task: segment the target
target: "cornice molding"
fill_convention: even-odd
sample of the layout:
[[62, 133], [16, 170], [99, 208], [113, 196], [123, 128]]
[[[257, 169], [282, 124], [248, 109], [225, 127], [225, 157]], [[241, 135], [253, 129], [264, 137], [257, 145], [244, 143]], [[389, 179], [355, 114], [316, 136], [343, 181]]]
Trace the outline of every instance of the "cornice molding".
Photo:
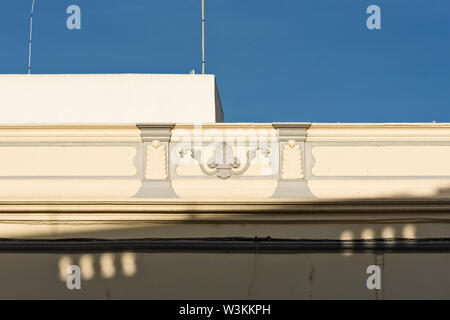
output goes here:
[[420, 213], [439, 213], [450, 216], [450, 199], [445, 198], [441, 199], [389, 199], [327, 200], [272, 199], [257, 201], [188, 201], [181, 199], [128, 200], [106, 201], [83, 201], [79, 200], [65, 201], [34, 201], [30, 200], [16, 201], [0, 201], [0, 213], [65, 213], [162, 213], [208, 213], [212, 214], [221, 213], [232, 214], [289, 213], [329, 213], [334, 215], [344, 213], [373, 213], [388, 214], [392, 216], [401, 213], [415, 214]]
[[307, 134], [307, 129], [310, 127], [311, 123], [307, 122], [274, 122], [272, 126], [277, 129], [280, 142], [281, 141], [286, 141], [293, 140], [298, 142], [306, 140]]
[[[395, 142], [409, 141], [414, 142], [450, 142], [450, 123], [307, 123], [303, 122], [295, 123], [228, 123], [206, 124], [180, 124], [164, 123], [128, 125], [116, 124], [103, 125], [99, 124], [64, 124], [34, 125], [12, 124], [0, 125], [0, 143], [45, 142], [137, 142], [158, 140], [162, 142], [170, 141], [172, 133], [176, 129], [175, 139], [181, 139], [180, 134], [185, 130], [190, 131], [195, 138], [195, 130], [200, 128], [204, 131], [202, 136], [198, 138], [205, 140], [209, 139], [210, 134], [209, 130], [218, 130], [227, 136], [239, 138], [239, 135], [249, 130], [269, 130], [267, 139], [273, 140], [270, 130], [277, 130], [280, 141], [296, 140], [310, 142], [355, 142], [359, 141], [366, 142], [376, 141]], [[256, 138], [262, 139], [257, 134]]]
[[20, 143], [24, 142], [28, 143], [51, 142], [141, 142], [140, 130], [134, 125], [93, 125], [89, 124], [45, 125], [0, 125], [0, 142], [11, 143], [17, 142]]
[[162, 142], [169, 142], [171, 137], [171, 130], [174, 128], [175, 124], [171, 123], [155, 123], [153, 124], [137, 124], [137, 126], [141, 131], [142, 140], [145, 142], [151, 142], [155, 140]]
[[307, 134], [306, 142], [325, 141], [388, 141], [392, 142], [403, 141], [431, 142], [435, 141], [440, 142], [450, 142], [450, 123], [312, 123]]

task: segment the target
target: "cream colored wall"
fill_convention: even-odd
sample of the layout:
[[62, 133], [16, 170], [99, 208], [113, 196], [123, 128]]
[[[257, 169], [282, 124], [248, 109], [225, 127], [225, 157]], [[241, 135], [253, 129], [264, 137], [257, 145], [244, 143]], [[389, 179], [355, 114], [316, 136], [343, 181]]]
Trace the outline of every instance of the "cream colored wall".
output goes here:
[[137, 152], [135, 148], [126, 146], [100, 146], [96, 147], [90, 146], [44, 146], [6, 147], [0, 147], [0, 176], [28, 176], [32, 177], [47, 176], [108, 176], [112, 175], [121, 176], [134, 176], [137, 172], [133, 160]]
[[312, 153], [316, 161], [311, 173], [315, 176], [343, 177], [342, 176], [358, 177], [403, 176], [421, 177], [422, 176], [450, 176], [450, 145], [446, 146], [377, 146], [321, 146], [313, 147]]
[[319, 198], [351, 199], [358, 198], [400, 198], [417, 197], [421, 198], [448, 197], [450, 188], [450, 125], [446, 123], [414, 123], [330, 124], [313, 123], [308, 130], [306, 142], [307, 148], [311, 153], [309, 164], [308, 186], [313, 194]]
[[134, 125], [1, 125], [0, 130], [0, 200], [85, 199], [93, 198], [98, 199], [125, 198], [132, 197], [139, 189], [141, 185], [136, 158], [142, 143], [139, 129]]
[[[4, 177], [0, 182], [0, 199], [49, 198], [78, 198], [83, 199], [92, 198], [133, 196], [141, 185], [140, 181], [132, 178], [138, 173], [134, 161], [137, 151], [135, 147], [125, 146], [64, 146], [54, 145], [52, 146], [28, 146], [0, 147], [0, 176]], [[117, 179], [102, 180], [97, 177], [108, 177], [113, 176]], [[12, 179], [12, 177], [23, 177], [19, 179]], [[63, 179], [57, 177], [68, 177]], [[125, 177], [129, 179], [118, 179]]]

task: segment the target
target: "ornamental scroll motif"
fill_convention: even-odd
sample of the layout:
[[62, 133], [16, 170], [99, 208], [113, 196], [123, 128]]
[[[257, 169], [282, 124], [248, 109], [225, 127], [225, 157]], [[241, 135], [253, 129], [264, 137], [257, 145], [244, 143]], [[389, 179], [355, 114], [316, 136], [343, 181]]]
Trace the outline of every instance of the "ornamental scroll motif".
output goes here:
[[206, 166], [203, 164], [201, 151], [190, 148], [184, 147], [179, 151], [179, 155], [183, 158], [186, 154], [190, 152], [191, 157], [198, 162], [202, 172], [207, 175], [216, 175], [222, 179], [227, 179], [234, 175], [241, 175], [247, 171], [251, 162], [256, 157], [258, 149], [267, 159], [270, 155], [270, 150], [266, 147], [259, 147], [249, 148], [247, 152], [247, 162], [243, 165], [240, 160], [234, 156], [232, 145], [225, 143], [219, 143], [215, 145], [214, 155], [206, 161]]

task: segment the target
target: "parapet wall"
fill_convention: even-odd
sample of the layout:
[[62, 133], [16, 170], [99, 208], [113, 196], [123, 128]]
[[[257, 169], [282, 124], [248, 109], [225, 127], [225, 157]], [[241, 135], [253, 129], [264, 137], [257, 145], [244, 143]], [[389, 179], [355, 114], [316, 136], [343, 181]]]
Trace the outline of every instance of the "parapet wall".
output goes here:
[[0, 125], [0, 200], [62, 200], [87, 199], [106, 200], [175, 198], [205, 201], [220, 201], [282, 199], [308, 200], [333, 199], [339, 200], [401, 198], [448, 198], [450, 194], [450, 124], [321, 124], [299, 123], [249, 124], [167, 124], [108, 125]]

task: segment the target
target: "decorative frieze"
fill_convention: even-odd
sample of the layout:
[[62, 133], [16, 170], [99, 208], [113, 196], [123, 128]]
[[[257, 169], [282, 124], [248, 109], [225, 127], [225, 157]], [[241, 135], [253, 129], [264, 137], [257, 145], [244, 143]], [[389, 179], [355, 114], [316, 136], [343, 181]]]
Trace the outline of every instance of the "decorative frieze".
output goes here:
[[300, 123], [240, 124], [184, 124], [175, 126], [171, 124], [116, 125], [0, 125], [0, 199], [32, 198], [49, 200], [62, 199], [78, 199], [175, 198], [210, 200], [265, 199], [269, 198], [334, 199], [410, 197], [448, 198], [450, 181], [449, 161], [450, 157], [450, 124], [314, 124]]

